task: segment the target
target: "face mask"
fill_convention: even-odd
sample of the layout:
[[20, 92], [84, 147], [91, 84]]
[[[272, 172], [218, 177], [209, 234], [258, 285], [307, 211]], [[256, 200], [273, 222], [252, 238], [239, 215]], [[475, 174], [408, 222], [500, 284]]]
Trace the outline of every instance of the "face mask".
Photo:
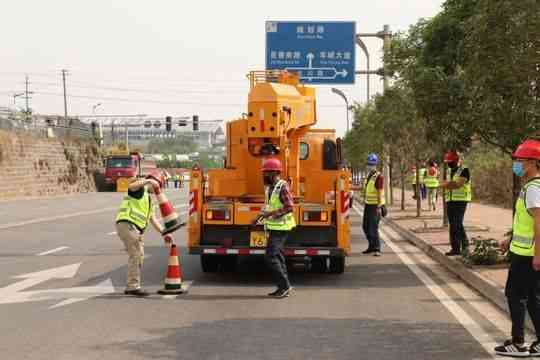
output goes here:
[[523, 177], [525, 174], [524, 168], [523, 167], [523, 163], [521, 162], [515, 161], [517, 162], [513, 162], [512, 170], [515, 175], [519, 177]]
[[273, 175], [267, 174], [269, 175], [264, 174], [266, 175], [263, 175], [263, 181], [265, 185], [272, 185], [273, 183]]

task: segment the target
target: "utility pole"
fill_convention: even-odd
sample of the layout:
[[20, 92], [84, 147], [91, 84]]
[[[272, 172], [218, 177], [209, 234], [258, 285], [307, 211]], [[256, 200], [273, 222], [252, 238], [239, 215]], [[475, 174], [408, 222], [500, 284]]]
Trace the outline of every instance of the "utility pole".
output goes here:
[[[357, 34], [356, 39], [357, 44], [359, 45], [366, 54], [369, 63], [369, 54], [365, 45], [361, 39], [361, 37], [371, 37], [378, 38], [383, 40], [383, 50], [385, 55], [389, 51], [391, 43], [392, 33], [389, 25], [384, 25], [383, 30], [376, 33], [365, 33]], [[393, 204], [393, 192], [389, 182], [391, 182], [390, 175], [389, 157], [388, 150], [388, 145], [385, 141], [383, 145], [383, 151], [385, 154], [383, 164], [383, 175], [385, 179], [384, 184], [385, 199], [386, 203]], [[369, 75], [372, 74], [383, 75], [383, 88], [385, 92], [389, 87], [389, 81], [388, 72], [386, 68], [386, 63], [383, 63], [383, 68], [378, 70], [358, 71], [355, 74], [366, 74], [368, 77], [368, 85], [369, 83]]]
[[68, 114], [67, 111], [67, 104], [66, 85], [66, 75], [68, 74], [68, 70], [64, 69], [62, 69], [61, 72], [62, 72], [63, 86], [64, 104], [64, 116], [66, 123], [67, 121]]
[[29, 120], [30, 111], [29, 100], [32, 99], [28, 96], [31, 94], [33, 94], [33, 92], [29, 91], [29, 79], [28, 75], [25, 75], [25, 90], [24, 94], [25, 104], [25, 121], [28, 122]]

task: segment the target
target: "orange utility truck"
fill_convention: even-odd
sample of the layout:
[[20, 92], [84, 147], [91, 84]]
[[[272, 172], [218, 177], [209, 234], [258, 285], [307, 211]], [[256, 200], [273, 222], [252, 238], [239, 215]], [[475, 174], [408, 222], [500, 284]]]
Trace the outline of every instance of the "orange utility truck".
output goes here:
[[336, 139], [335, 130], [313, 129], [317, 121], [315, 89], [299, 84], [298, 75], [284, 71], [261, 71], [249, 73], [250, 87], [248, 109], [242, 118], [228, 122], [226, 130], [226, 159], [224, 168], [205, 171], [196, 166], [191, 170], [189, 196], [188, 246], [190, 254], [200, 255], [202, 269], [206, 272], [234, 269], [239, 257], [264, 255], [267, 240], [264, 227], [250, 225], [265, 206], [265, 192], [261, 170], [263, 159], [267, 157], [277, 157], [285, 167], [281, 177], [288, 181], [294, 200], [294, 214], [297, 225], [290, 234], [284, 250], [286, 258], [292, 262], [302, 262], [316, 272], [344, 273], [345, 257], [351, 252], [349, 213], [351, 207], [350, 188], [350, 172], [343, 166], [341, 146], [341, 139]]

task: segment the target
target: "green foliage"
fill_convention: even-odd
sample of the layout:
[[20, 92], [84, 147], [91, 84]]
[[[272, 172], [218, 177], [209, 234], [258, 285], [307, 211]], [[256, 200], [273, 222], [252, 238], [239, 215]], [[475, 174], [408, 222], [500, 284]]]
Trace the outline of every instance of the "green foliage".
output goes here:
[[495, 239], [484, 239], [478, 238], [473, 240], [471, 245], [472, 249], [467, 251], [463, 254], [463, 261], [468, 264], [473, 265], [493, 265], [498, 263], [500, 259], [500, 253], [498, 243]]
[[[384, 143], [387, 154], [401, 171], [417, 161], [429, 158], [441, 160], [442, 153], [448, 150], [459, 150], [466, 153], [472, 148], [471, 165], [476, 188], [480, 185], [475, 191], [482, 199], [508, 206], [513, 202], [507, 198], [520, 184], [512, 184], [509, 168], [510, 154], [525, 138], [540, 137], [540, 4], [539, 0], [447, 0], [439, 14], [431, 19], [421, 19], [406, 32], [396, 33], [384, 58], [387, 72], [393, 76], [393, 86], [384, 95], [375, 97], [364, 107], [356, 106], [353, 129], [345, 139], [345, 155], [353, 165], [362, 166], [368, 152], [381, 152]], [[490, 146], [489, 151], [499, 150], [492, 154], [484, 150], [475, 154], [478, 142]]]
[[148, 143], [147, 148], [147, 152], [150, 153], [175, 154], [186, 154], [191, 153], [197, 151], [198, 147], [194, 140], [188, 137], [179, 137], [177, 138], [153, 139]]

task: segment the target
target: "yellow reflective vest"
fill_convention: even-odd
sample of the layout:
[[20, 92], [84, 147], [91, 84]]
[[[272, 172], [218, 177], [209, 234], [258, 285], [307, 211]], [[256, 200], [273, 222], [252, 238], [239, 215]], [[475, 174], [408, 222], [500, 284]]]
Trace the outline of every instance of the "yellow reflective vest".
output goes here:
[[121, 221], [128, 221], [136, 225], [139, 229], [143, 230], [147, 227], [149, 219], [152, 213], [152, 206], [149, 194], [145, 189], [144, 191], [144, 195], [139, 199], [126, 195], [123, 200], [117, 213], [116, 222]]
[[383, 195], [382, 199], [382, 203], [379, 204], [379, 198], [378, 191], [375, 186], [376, 180], [380, 176], [380, 172], [376, 171], [366, 178], [364, 182], [364, 194], [365, 204], [369, 205], [385, 205], [385, 200]]
[[523, 256], [534, 256], [535, 249], [534, 238], [534, 219], [529, 212], [526, 206], [526, 192], [530, 186], [537, 186], [540, 190], [540, 179], [536, 178], [525, 184], [520, 192], [520, 194], [515, 206], [515, 212], [513, 224], [513, 231], [510, 249], [512, 253]]
[[[470, 202], [472, 199], [472, 190], [471, 179], [470, 179], [464, 183], [463, 186], [457, 189], [447, 190], [445, 192], [445, 198], [446, 202], [455, 201], [461, 201]], [[447, 177], [447, 181], [456, 181], [460, 177], [462, 173], [465, 168], [460, 166], [454, 174], [455, 175], [451, 176], [451, 171], [448, 172]]]
[[[296, 225], [293, 213], [290, 212], [276, 219], [270, 218], [265, 219], [264, 222], [265, 229], [270, 230], [291, 231]], [[275, 185], [271, 194], [268, 194], [269, 190], [267, 187], [265, 197], [266, 206], [265, 209], [267, 212], [278, 210], [284, 207], [284, 205], [280, 199], [280, 195], [282, 187], [285, 186], [286, 182], [285, 180], [279, 180]]]
[[440, 184], [439, 185], [438, 174], [438, 170], [434, 176], [429, 176], [429, 170], [426, 174], [424, 181], [427, 188], [438, 188]]

